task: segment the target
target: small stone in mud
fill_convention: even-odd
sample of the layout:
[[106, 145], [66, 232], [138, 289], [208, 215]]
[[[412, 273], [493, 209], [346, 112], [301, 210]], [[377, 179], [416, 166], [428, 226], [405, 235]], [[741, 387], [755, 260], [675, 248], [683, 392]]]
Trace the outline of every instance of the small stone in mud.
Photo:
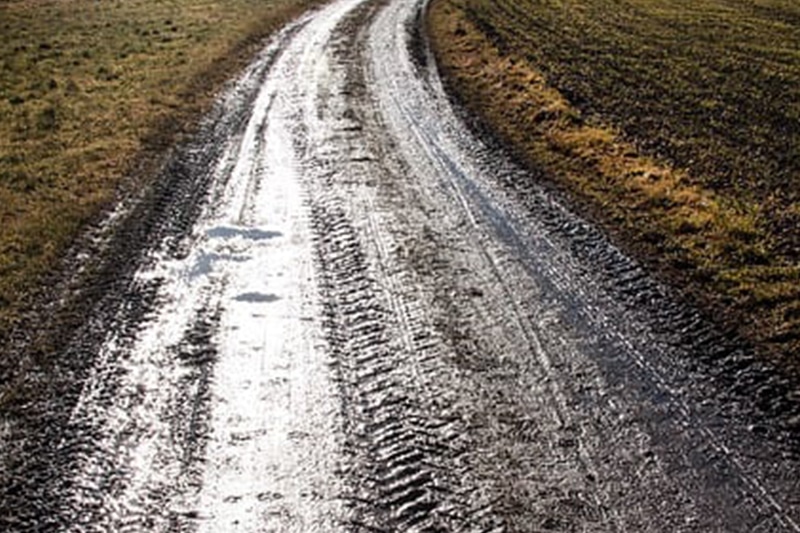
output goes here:
[[470, 287], [467, 292], [470, 297], [482, 297], [485, 293], [480, 289], [476, 287]]

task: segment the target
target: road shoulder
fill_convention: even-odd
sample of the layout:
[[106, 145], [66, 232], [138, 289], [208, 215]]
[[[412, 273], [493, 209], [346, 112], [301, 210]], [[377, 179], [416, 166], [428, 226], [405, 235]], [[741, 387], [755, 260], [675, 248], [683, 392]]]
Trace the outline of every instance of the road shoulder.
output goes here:
[[[455, 0], [435, 0], [429, 8], [427, 28], [440, 72], [450, 94], [476, 118], [472, 126], [486, 130], [512, 149], [518, 158], [551, 186], [564, 192], [577, 211], [602, 226], [625, 251], [643, 262], [726, 329], [756, 345], [763, 354], [796, 375], [797, 364], [792, 357], [798, 344], [792, 333], [796, 326], [784, 319], [791, 302], [776, 304], [760, 295], [782, 289], [784, 281], [750, 279], [752, 264], [774, 259], [763, 255], [763, 243], [769, 238], [757, 225], [750, 210], [703, 186], [686, 171], [644, 154], [609, 123], [584, 115], [548, 82], [520, 53], [503, 45], [490, 26], [479, 26], [471, 16], [466, 3]], [[777, 272], [792, 266], [775, 263], [772, 268]]]

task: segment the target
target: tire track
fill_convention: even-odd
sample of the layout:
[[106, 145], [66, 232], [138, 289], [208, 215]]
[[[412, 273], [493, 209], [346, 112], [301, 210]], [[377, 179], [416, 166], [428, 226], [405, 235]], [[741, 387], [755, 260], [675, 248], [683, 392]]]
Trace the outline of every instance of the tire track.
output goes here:
[[335, 29], [328, 57], [319, 61], [328, 67], [320, 97], [313, 97], [306, 111], [308, 127], [297, 140], [299, 152], [308, 154], [306, 180], [325, 311], [328, 342], [340, 381], [348, 444], [355, 461], [350, 477], [354, 493], [350, 499], [355, 509], [354, 529], [372, 531], [495, 531], [500, 525], [474, 494], [478, 490], [462, 478], [466, 428], [455, 404], [454, 392], [441, 388], [448, 379], [444, 342], [433, 327], [417, 289], [418, 281], [396, 255], [397, 245], [385, 228], [398, 226], [373, 198], [375, 184], [395, 180], [403, 171], [393, 167], [384, 139], [375, 137], [382, 127], [366, 92], [361, 55], [366, 27], [380, 5], [366, 4], [350, 13]]
[[[442, 438], [434, 434], [435, 426], [406, 389], [401, 372], [409, 365], [403, 349], [392, 345], [387, 326], [389, 314], [377, 298], [375, 283], [369, 276], [365, 258], [356, 234], [341, 206], [321, 204], [312, 206], [312, 225], [319, 238], [317, 246], [325, 305], [327, 337], [342, 381], [346, 417], [355, 453], [367, 460], [367, 492], [353, 496], [355, 501], [370, 503], [359, 508], [360, 521], [353, 524], [367, 529], [390, 531], [400, 527], [410, 531], [444, 527], [437, 515], [442, 506], [442, 495], [449, 491], [436, 482], [437, 463], [447, 450], [447, 433]], [[377, 500], [372, 500], [371, 494], [378, 494]]]
[[[424, 197], [373, 201], [376, 189], [390, 196], [417, 195], [421, 178], [393, 155], [393, 140], [382, 135], [383, 126], [377, 100], [366, 89], [362, 59], [353, 56], [366, 50], [357, 40], [341, 38], [332, 49], [326, 81], [336, 80], [306, 111], [323, 125], [340, 122], [348, 125], [316, 136], [314, 120], [308, 121], [306, 146], [298, 150], [311, 155], [310, 199], [316, 220], [336, 220], [348, 235], [347, 246], [335, 252], [318, 245], [323, 275], [341, 268], [364, 270], [370, 277], [357, 277], [360, 297], [378, 300], [367, 304], [361, 299], [354, 305], [368, 310], [371, 316], [363, 327], [370, 336], [367, 342], [337, 343], [338, 336], [358, 339], [359, 325], [351, 332], [345, 319], [327, 323], [337, 360], [352, 352], [369, 350], [365, 359], [356, 359], [355, 366], [392, 361], [365, 376], [378, 383], [362, 382], [349, 364], [343, 364], [343, 396], [356, 395], [349, 405], [367, 404], [367, 410], [349, 412], [345, 419], [378, 418], [378, 422], [365, 427], [381, 430], [388, 424], [388, 437], [379, 432], [377, 444], [360, 432], [357, 439], [372, 485], [357, 501], [379, 500], [383, 515], [368, 505], [360, 510], [373, 518], [358, 522], [365, 527], [386, 530], [422, 525], [433, 530], [515, 531], [531, 518], [540, 523], [573, 528], [603, 520], [603, 508], [580, 481], [563, 481], [557, 465], [568, 464], [574, 476], [598, 477], [586, 466], [588, 456], [575, 453], [573, 430], [549, 400], [532, 399], [511, 376], [498, 379], [481, 366], [468, 373], [456, 363], [470, 348], [463, 341], [482, 337], [480, 329], [462, 329], [462, 339], [445, 314], [463, 315], [446, 292], [462, 288], [445, 282], [446, 277], [464, 278], [435, 250], [422, 253], [426, 259], [397, 257], [398, 243], [390, 235], [405, 234], [404, 224], [417, 222], [417, 198], [434, 213], [439, 202]], [[540, 486], [549, 501], [522, 513], [516, 483], [503, 483], [503, 477], [519, 467], [504, 469], [509, 463], [492, 464], [484, 458], [508, 455], [496, 439], [516, 450], [535, 424], [542, 422], [551, 430], [540, 428], [539, 441], [525, 457], [548, 456], [552, 468]], [[399, 470], [400, 480], [380, 476], [382, 456], [418, 457], [431, 465], [434, 457], [420, 453], [420, 441], [430, 441], [436, 436], [440, 443], [432, 449], [451, 451], [436, 456], [443, 465], [434, 477], [414, 465]], [[493, 272], [490, 283], [503, 286], [503, 279], [486, 254], [461, 268]], [[334, 289], [347, 286], [349, 279], [336, 277], [324, 283], [326, 302], [348, 301]], [[494, 429], [511, 419], [528, 425], [518, 436], [498, 435]], [[505, 335], [514, 353], [525, 352], [518, 342], [532, 343], [502, 325], [500, 335]], [[415, 422], [438, 432], [414, 435], [399, 421], [408, 419]], [[406, 361], [373, 346], [369, 340], [405, 353]], [[325, 235], [338, 229], [322, 224], [314, 229], [325, 244]], [[481, 241], [474, 236], [468, 241], [441, 245], [470, 248]], [[495, 310], [508, 304], [508, 287], [498, 295]], [[411, 447], [383, 452], [384, 436], [392, 446], [399, 442]], [[392, 369], [396, 372], [409, 366], [399, 383], [386, 374]], [[372, 395], [404, 389], [409, 392], [371, 400]], [[320, 197], [337, 206], [332, 213], [319, 207]], [[431, 502], [426, 486], [440, 494], [444, 503]], [[533, 422], [522, 413], [525, 402], [536, 411]], [[325, 259], [328, 255], [346, 258], [340, 267]], [[414, 344], [414, 337], [426, 337], [431, 349]], [[432, 479], [449, 481], [448, 491], [430, 483]], [[329, 316], [348, 315], [348, 311], [331, 306]], [[415, 260], [423, 280], [405, 262]], [[343, 34], [359, 35], [343, 22]], [[564, 509], [571, 509], [576, 518], [564, 519]], [[463, 229], [451, 228], [452, 235], [463, 234]], [[553, 380], [545, 374], [540, 380], [552, 384]], [[418, 514], [405, 516], [406, 506]], [[484, 419], [488, 429], [474, 423]], [[354, 159], [348, 154], [367, 154]], [[433, 306], [430, 297], [441, 300]], [[531, 389], [544, 392], [539, 384]], [[336, 87], [348, 87], [337, 94]]]
[[[790, 448], [798, 403], [790, 401], [793, 392], [780, 377], [749, 364], [745, 351], [718, 333], [693, 312], [678, 312], [686, 327], [670, 316], [681, 308], [633, 262], [623, 256], [598, 233], [554, 201], [554, 195], [532, 184], [531, 176], [517, 168], [496, 144], [487, 146], [464, 134], [443, 94], [429, 54], [422, 65], [415, 32], [404, 34], [404, 21], [417, 20], [425, 2], [398, 2], [390, 7], [374, 32], [374, 77], [393, 134], [400, 142], [405, 158], [420, 176], [428, 177], [429, 196], [436, 197], [436, 188], [447, 187], [476, 235], [475, 244], [483, 247], [500, 283], [510, 288], [502, 299], [517, 313], [521, 327], [543, 338], [529, 352], [550, 354], [553, 362], [541, 362], [564, 391], [559, 411], [582, 431], [577, 443], [587, 465], [598, 464], [604, 486], [594, 488], [608, 510], [623, 513], [616, 526], [636, 530], [660, 529], [645, 522], [644, 515], [671, 517], [671, 527], [699, 531], [769, 527], [794, 531], [797, 526], [785, 499], [793, 484], [771, 465], [770, 455], [776, 444], [790, 466], [797, 456]], [[712, 376], [723, 373], [741, 384], [756, 383], [752, 396], [769, 398], [770, 412], [749, 409], [743, 396], [730, 395], [730, 386]], [[644, 467], [661, 487], [648, 486], [642, 494], [619, 497], [637, 484], [636, 473]], [[742, 418], [765, 424], [769, 438], [754, 440]], [[631, 429], [628, 412], [645, 412]], [[622, 450], [608, 450], [607, 441], [621, 443]], [[527, 280], [534, 282], [532, 294], [523, 289]], [[651, 443], [643, 450], [637, 450], [636, 441]], [[730, 500], [748, 502], [741, 506], [725, 504]], [[612, 413], [619, 413], [623, 423], [614, 421]], [[629, 441], [620, 441], [617, 435], [627, 433]], [[663, 496], [669, 510], [656, 501]], [[610, 471], [605, 463], [614, 464], [618, 472]], [[646, 466], [655, 458], [658, 469]], [[386, 57], [396, 58], [390, 69]], [[547, 306], [556, 307], [550, 319]], [[712, 350], [709, 360], [702, 350]], [[693, 522], [679, 523], [689, 516]]]

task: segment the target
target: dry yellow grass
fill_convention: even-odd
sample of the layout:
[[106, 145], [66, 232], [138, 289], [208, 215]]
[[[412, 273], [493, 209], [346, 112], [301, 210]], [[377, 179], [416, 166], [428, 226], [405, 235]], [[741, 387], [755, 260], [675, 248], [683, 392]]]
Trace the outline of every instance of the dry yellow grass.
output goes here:
[[151, 162], [185, 132], [190, 131], [195, 119], [207, 109], [217, 89], [250, 58], [265, 37], [315, 2], [311, 0], [179, 0], [156, 2], [150, 0], [0, 0], [0, 334], [11, 326], [39, 278], [56, 264], [59, 256], [88, 222], [112, 202], [123, 180], [141, 180]]

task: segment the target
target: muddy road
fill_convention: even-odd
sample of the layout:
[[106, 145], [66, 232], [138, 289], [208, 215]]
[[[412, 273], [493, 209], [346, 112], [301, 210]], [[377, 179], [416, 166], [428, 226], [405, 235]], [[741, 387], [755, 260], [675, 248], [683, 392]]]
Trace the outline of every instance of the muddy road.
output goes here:
[[155, 188], [120, 208], [93, 237], [93, 254], [104, 259], [70, 289], [73, 298], [92, 303], [77, 317], [43, 328], [54, 338], [4, 371], [0, 433], [0, 529], [4, 531], [234, 531], [739, 532], [800, 531], [800, 392], [685, 306], [645, 273], [491, 142], [471, 132], [445, 95], [419, 28], [424, 0], [339, 0], [284, 29], [225, 94], [197, 137], [174, 152]]

